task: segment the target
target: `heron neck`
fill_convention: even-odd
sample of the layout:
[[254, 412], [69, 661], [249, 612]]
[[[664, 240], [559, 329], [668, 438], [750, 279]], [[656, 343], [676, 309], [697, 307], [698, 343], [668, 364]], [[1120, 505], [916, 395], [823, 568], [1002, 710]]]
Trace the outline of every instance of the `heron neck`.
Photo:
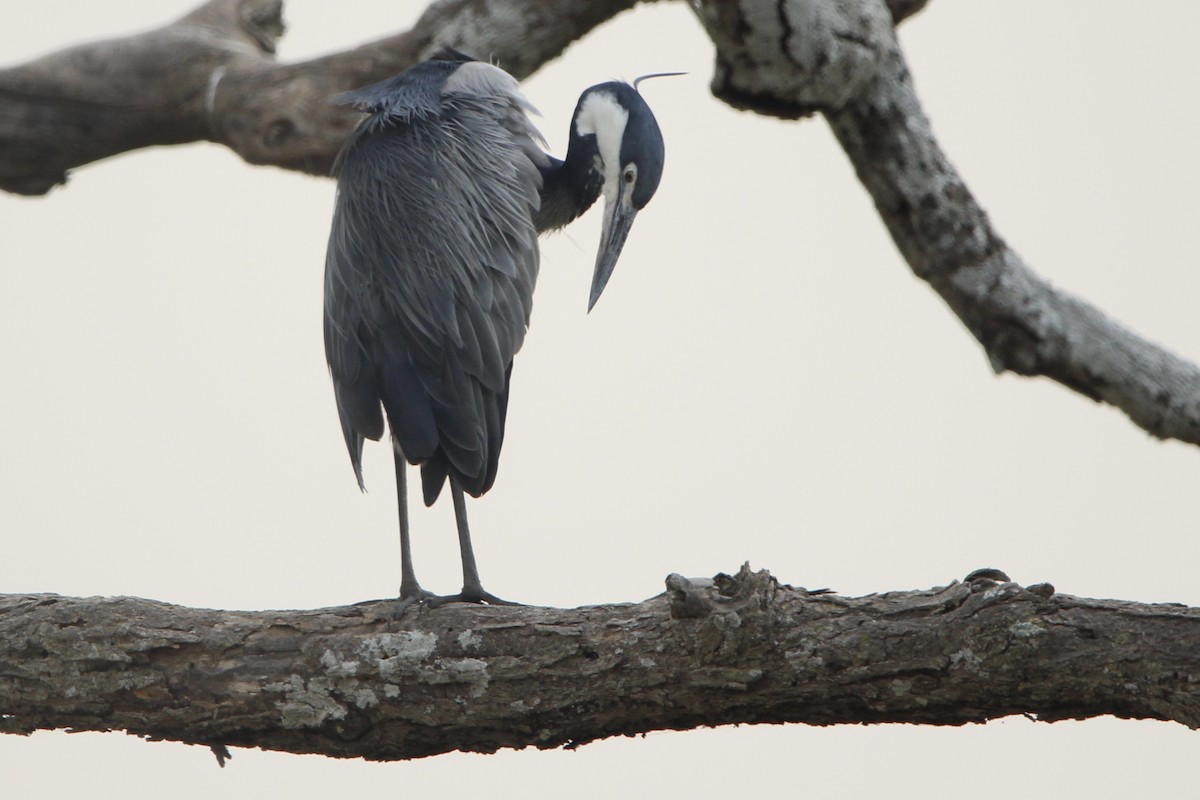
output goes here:
[[587, 211], [596, 201], [601, 191], [603, 180], [595, 168], [597, 152], [594, 137], [583, 137], [572, 135], [565, 161], [551, 158], [548, 166], [541, 168], [543, 183], [541, 194], [541, 207], [534, 218], [538, 233], [563, 227]]

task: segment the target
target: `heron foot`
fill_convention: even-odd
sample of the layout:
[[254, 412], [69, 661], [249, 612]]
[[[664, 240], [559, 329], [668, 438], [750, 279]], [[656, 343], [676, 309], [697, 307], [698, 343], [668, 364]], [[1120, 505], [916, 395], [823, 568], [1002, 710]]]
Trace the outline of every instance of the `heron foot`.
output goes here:
[[393, 621], [397, 620], [409, 609], [437, 596], [417, 585], [402, 586], [399, 597], [391, 603], [387, 616]]
[[441, 596], [429, 596], [422, 601], [430, 608], [436, 608], [448, 603], [468, 603], [494, 605], [517, 606], [522, 604], [502, 599], [486, 591], [480, 586], [464, 586], [460, 594]]

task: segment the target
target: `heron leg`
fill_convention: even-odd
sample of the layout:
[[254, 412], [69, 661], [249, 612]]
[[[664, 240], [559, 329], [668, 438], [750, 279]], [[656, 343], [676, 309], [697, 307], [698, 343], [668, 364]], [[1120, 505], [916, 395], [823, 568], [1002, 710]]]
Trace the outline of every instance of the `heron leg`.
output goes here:
[[455, 478], [450, 475], [450, 487], [455, 513], [463, 571], [463, 589], [458, 595], [429, 598], [429, 605], [436, 606], [450, 602], [486, 603], [492, 605], [518, 605], [512, 602], [500, 599], [483, 589], [479, 576], [471, 542], [463, 490]]
[[400, 589], [401, 610], [414, 602], [429, 598], [431, 594], [420, 586], [415, 575], [413, 564], [410, 539], [406, 477], [407, 464], [399, 449], [393, 448], [394, 458], [400, 535], [402, 579]]

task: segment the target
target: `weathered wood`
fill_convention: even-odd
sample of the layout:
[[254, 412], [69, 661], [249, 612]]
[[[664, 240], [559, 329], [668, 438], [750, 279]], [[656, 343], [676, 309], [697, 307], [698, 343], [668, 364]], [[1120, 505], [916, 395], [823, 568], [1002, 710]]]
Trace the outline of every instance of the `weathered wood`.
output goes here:
[[1200, 445], [1200, 368], [1128, 329], [1086, 301], [1054, 287], [1036, 274], [1000, 235], [938, 143], [915, 90], [912, 75], [881, 0], [784, 3], [777, 14], [768, 13], [775, 0], [700, 1], [696, 10], [717, 49], [713, 94], [738, 107], [785, 118], [823, 113], [913, 273], [930, 284], [981, 344], [994, 371], [1049, 378], [1089, 398], [1113, 405], [1151, 435]]
[[[597, 26], [644, 0], [494, 0], [488, 3], [459, 0], [435, 1], [412, 28], [356, 48], [289, 65], [274, 60], [275, 46], [284, 29], [282, 0], [211, 0], [173, 24], [144, 33], [72, 47], [22, 65], [0, 70], [0, 190], [38, 196], [65, 182], [70, 169], [130, 150], [155, 145], [210, 141], [226, 145], [248, 162], [327, 176], [343, 140], [359, 118], [352, 110], [329, 102], [334, 94], [397, 74], [439, 47], [446, 46], [485, 56], [519, 78], [527, 77]], [[888, 0], [897, 22], [921, 9], [927, 0]]]
[[941, 588], [851, 598], [781, 586], [769, 574], [748, 569], [703, 582], [670, 576], [667, 593], [640, 603], [565, 609], [452, 605], [436, 609], [415, 608], [392, 620], [389, 600], [310, 611], [235, 612], [191, 609], [141, 599], [11, 595], [0, 598], [0, 731], [22, 734], [41, 729], [122, 730], [141, 736], [220, 747], [241, 746], [383, 760], [412, 758], [454, 750], [489, 752], [502, 748], [574, 746], [604, 737], [735, 723], [837, 723], [892, 722], [960, 724], [1020, 713], [1051, 720], [1108, 714], [1200, 724], [1200, 609], [1057, 596], [1047, 584], [1024, 588], [987, 571]]
[[893, 38], [876, 77], [854, 101], [826, 115], [898, 247], [916, 275], [929, 283], [982, 345], [994, 371], [1047, 377], [1092, 399], [1112, 405], [1153, 436], [1200, 444], [1200, 368], [1128, 329], [1085, 300], [1053, 286], [1036, 274], [996, 231], [989, 218], [939, 146], [916, 95], [904, 56]]
[[525, 77], [600, 23], [633, 6], [637, 0], [562, 0], [551, 2], [443, 0], [431, 5], [412, 29], [351, 50], [293, 64], [280, 64], [274, 59], [275, 43], [283, 31], [281, 0], [212, 0], [176, 22], [149, 32], [71, 47], [22, 65], [0, 70], [0, 190], [29, 195], [42, 195], [66, 180], [69, 169], [139, 147], [207, 140], [227, 145], [247, 161], [326, 176], [346, 135], [358, 121], [357, 111], [329, 102], [334, 94], [397, 74], [442, 45], [485, 55], [519, 77]]

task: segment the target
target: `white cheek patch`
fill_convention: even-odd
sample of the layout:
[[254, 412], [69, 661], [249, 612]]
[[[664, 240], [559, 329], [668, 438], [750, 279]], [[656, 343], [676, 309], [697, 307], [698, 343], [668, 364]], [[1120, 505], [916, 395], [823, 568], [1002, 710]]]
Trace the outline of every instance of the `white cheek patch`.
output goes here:
[[601, 161], [604, 180], [603, 190], [607, 202], [615, 199], [620, 183], [620, 146], [628, 120], [628, 111], [619, 104], [614, 96], [607, 92], [595, 92], [586, 96], [581, 110], [576, 119], [576, 130], [579, 135], [595, 135]]

